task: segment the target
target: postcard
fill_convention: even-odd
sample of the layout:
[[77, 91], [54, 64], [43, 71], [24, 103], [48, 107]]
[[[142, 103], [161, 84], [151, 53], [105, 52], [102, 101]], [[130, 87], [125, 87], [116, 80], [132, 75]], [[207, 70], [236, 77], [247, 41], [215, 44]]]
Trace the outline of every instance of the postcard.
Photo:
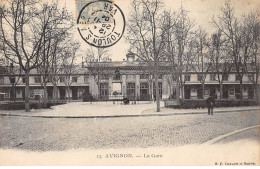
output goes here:
[[259, 109], [260, 87], [260, 1], [255, 0], [92, 0], [1, 0], [0, 5], [0, 147], [0, 166], [7, 166], [67, 166], [218, 166], [258, 166], [260, 162], [260, 113]]

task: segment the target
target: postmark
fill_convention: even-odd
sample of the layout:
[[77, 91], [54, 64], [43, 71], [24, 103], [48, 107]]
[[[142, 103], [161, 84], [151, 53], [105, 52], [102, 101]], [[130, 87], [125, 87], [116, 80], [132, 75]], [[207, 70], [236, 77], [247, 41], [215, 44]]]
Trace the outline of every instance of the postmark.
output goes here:
[[83, 40], [90, 45], [100, 48], [104, 48], [109, 47], [117, 43], [121, 38], [124, 32], [125, 28], [125, 18], [123, 13], [121, 9], [113, 2], [104, 0], [96, 1], [87, 3], [81, 10], [77, 19], [78, 31]]

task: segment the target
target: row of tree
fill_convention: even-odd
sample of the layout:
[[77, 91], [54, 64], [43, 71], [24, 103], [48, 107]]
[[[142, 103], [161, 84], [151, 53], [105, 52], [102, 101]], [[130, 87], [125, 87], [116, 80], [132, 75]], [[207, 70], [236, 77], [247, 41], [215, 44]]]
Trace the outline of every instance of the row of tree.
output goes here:
[[[160, 111], [158, 78], [160, 63], [167, 60], [171, 67], [171, 78], [167, 80], [177, 89], [176, 92], [178, 102], [183, 96], [183, 88], [187, 79], [183, 78], [184, 72], [191, 71], [195, 71], [199, 73], [199, 77], [202, 87], [203, 94], [206, 75], [209, 71], [214, 71], [220, 86], [221, 99], [224, 92], [222, 92], [224, 76], [233, 70], [237, 74], [240, 82], [240, 93], [242, 93], [242, 79], [246, 74], [254, 85], [258, 94], [259, 56], [259, 14], [255, 12], [251, 12], [240, 16], [235, 16], [234, 9], [230, 3], [226, 3], [221, 9], [217, 18], [212, 17], [212, 25], [215, 29], [215, 33], [209, 33], [201, 27], [196, 24], [194, 20], [189, 17], [188, 11], [181, 7], [178, 11], [166, 10], [162, 1], [158, 0], [132, 0], [131, 7], [131, 11], [127, 26], [128, 30], [126, 38], [131, 46], [131, 51], [135, 53], [139, 60], [146, 63], [149, 67], [149, 74], [154, 76], [155, 80], [157, 107], [157, 111]], [[0, 6], [0, 39], [1, 43], [0, 48], [5, 57], [13, 63], [17, 64], [25, 74], [25, 99], [26, 111], [29, 111], [29, 74], [32, 69], [37, 69], [43, 79], [42, 83], [44, 90], [44, 103], [46, 104], [47, 82], [52, 82], [54, 86], [54, 98], [57, 99], [57, 84], [60, 77], [58, 74], [63, 73], [66, 77], [65, 82], [67, 91], [69, 91], [71, 75], [75, 70], [75, 57], [80, 45], [72, 40], [73, 18], [71, 14], [67, 11], [65, 7], [60, 9], [56, 2], [44, 3], [37, 0], [13, 0]], [[99, 63], [107, 55], [105, 50], [99, 50], [96, 52], [87, 51], [88, 64], [94, 64]], [[101, 68], [92, 73], [98, 86], [99, 86]], [[247, 75], [253, 72], [250, 76]]]
[[30, 70], [37, 69], [37, 73], [41, 75], [43, 88], [44, 88], [44, 104], [47, 105], [47, 83], [50, 82], [54, 84], [54, 98], [57, 99], [57, 84], [60, 78], [57, 74], [64, 73], [66, 78], [65, 82], [68, 90], [71, 83], [70, 78], [71, 74], [75, 71], [74, 67], [77, 49], [79, 48], [79, 43], [75, 42], [71, 31], [73, 28], [74, 23], [72, 15], [67, 11], [66, 7], [60, 8], [57, 2], [45, 3], [38, 0], [12, 0], [1, 4], [0, 9], [0, 49], [2, 54], [11, 62], [19, 67], [23, 71], [25, 79], [25, 105], [26, 111], [30, 111], [29, 100], [29, 80]]
[[220, 8], [220, 13], [216, 18], [212, 17], [212, 27], [215, 28], [215, 32], [209, 33], [200, 26], [197, 25], [194, 20], [189, 17], [188, 11], [181, 7], [178, 11], [166, 10], [162, 1], [158, 0], [133, 0], [131, 4], [131, 10], [130, 17], [128, 21], [128, 32], [127, 39], [131, 46], [131, 49], [141, 61], [145, 62], [150, 67], [151, 73], [155, 78], [156, 93], [157, 107], [157, 111], [160, 111], [159, 100], [159, 94], [158, 81], [159, 67], [161, 62], [166, 61], [170, 62], [171, 66], [171, 77], [168, 81], [176, 88], [177, 101], [184, 97], [184, 86], [186, 80], [183, 75], [186, 72], [193, 71], [198, 72], [202, 88], [202, 97], [204, 97], [204, 85], [207, 73], [210, 72], [216, 74], [216, 79], [219, 83], [220, 89], [220, 96], [222, 99], [223, 93], [222, 89], [225, 75], [228, 75], [231, 71], [237, 74], [240, 84], [240, 97], [242, 101], [242, 91], [243, 77], [247, 75], [254, 85], [257, 94], [259, 90], [258, 80], [259, 72], [259, 54], [260, 32], [259, 14], [256, 12], [252, 12], [239, 16], [235, 16], [234, 9], [232, 5], [228, 2]]

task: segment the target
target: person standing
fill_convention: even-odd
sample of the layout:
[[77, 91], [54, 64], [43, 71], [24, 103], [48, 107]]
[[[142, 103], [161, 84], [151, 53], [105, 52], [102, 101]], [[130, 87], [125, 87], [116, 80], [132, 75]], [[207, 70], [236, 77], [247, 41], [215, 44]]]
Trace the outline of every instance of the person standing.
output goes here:
[[215, 97], [214, 96], [210, 96], [206, 101], [206, 102], [208, 109], [208, 115], [213, 115], [213, 109], [215, 105]]

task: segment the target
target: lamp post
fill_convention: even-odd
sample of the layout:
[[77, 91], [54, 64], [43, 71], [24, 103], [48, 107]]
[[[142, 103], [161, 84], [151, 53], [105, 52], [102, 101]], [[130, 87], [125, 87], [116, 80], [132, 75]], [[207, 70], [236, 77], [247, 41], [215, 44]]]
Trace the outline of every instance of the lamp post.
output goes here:
[[13, 63], [10, 63], [10, 68], [9, 66], [10, 69], [9, 74], [9, 78], [11, 85], [12, 83], [11, 94], [11, 98], [10, 96], [11, 101], [15, 101], [14, 85], [15, 83], [15, 76], [13, 71], [14, 65], [13, 67]]

